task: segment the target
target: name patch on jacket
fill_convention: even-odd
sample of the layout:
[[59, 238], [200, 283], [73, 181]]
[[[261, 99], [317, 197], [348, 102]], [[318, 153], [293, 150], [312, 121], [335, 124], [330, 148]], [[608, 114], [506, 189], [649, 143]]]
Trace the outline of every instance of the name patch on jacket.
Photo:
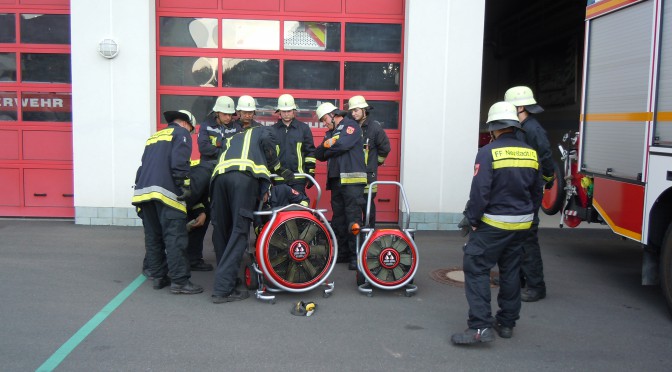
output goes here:
[[537, 153], [533, 149], [518, 147], [504, 147], [500, 148], [491, 149], [493, 160], [493, 169], [496, 169], [510, 167], [522, 167], [538, 169]]

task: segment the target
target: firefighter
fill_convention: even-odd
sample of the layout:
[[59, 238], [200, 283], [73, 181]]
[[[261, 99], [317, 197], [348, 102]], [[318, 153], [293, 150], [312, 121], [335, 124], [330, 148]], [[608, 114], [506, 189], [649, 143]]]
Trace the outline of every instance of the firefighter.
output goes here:
[[[278, 99], [278, 104], [275, 111], [280, 114], [280, 119], [272, 127], [274, 131], [274, 135], [279, 145], [279, 159], [285, 168], [295, 173], [305, 173], [315, 176], [315, 165], [316, 161], [314, 155], [315, 148], [312, 133], [308, 125], [305, 123], [296, 119], [296, 105], [293, 97], [288, 94], [283, 94]], [[286, 182], [283, 178], [276, 178], [275, 181], [281, 183], [286, 183], [301, 194], [305, 194], [305, 186], [312, 187], [312, 183], [306, 185], [305, 177], [297, 177], [290, 183]]]
[[[493, 328], [502, 338], [511, 338], [521, 307], [519, 274], [523, 242], [532, 224], [542, 183], [538, 170], [537, 153], [528, 145], [516, 138], [514, 130], [520, 127], [514, 105], [499, 101], [490, 108], [487, 121], [488, 129], [494, 141], [480, 149], [476, 157], [469, 199], [465, 212], [465, 221], [472, 232], [464, 247], [463, 266], [465, 281], [465, 293], [469, 305], [468, 328], [465, 332], [453, 334], [450, 340], [456, 344], [469, 344], [494, 340]], [[497, 264], [500, 271], [500, 288], [497, 299], [499, 310], [493, 320], [491, 309], [490, 269]]]
[[238, 115], [238, 120], [235, 122], [244, 129], [246, 129], [249, 127], [254, 127], [261, 126], [261, 124], [253, 119], [256, 113], [256, 102], [254, 98], [248, 95], [244, 95], [239, 97], [236, 108]]
[[188, 241], [187, 256], [189, 260], [191, 271], [213, 271], [213, 266], [203, 260], [203, 243], [210, 221], [209, 188], [210, 179], [215, 166], [214, 161], [202, 161], [196, 160], [192, 162], [190, 172], [190, 189], [191, 193], [190, 197], [186, 199], [188, 210], [187, 214], [188, 220], [187, 226], [188, 236]]
[[166, 128], [154, 134], [147, 140], [141, 163], [136, 175], [135, 188], [132, 204], [141, 210], [145, 236], [146, 258], [147, 271], [153, 279], [153, 288], [160, 289], [170, 284], [171, 293], [194, 294], [203, 292], [202, 286], [191, 283], [189, 264], [186, 257], [187, 241], [187, 208], [184, 199], [189, 197], [191, 193], [190, 188], [189, 171], [192, 140], [190, 134], [196, 123], [195, 119], [189, 111], [164, 111], [164, 116], [168, 124]]
[[323, 142], [317, 147], [315, 153], [316, 159], [327, 162], [327, 183], [326, 188], [331, 191], [332, 220], [331, 225], [337, 238], [338, 252], [337, 262], [349, 262], [349, 270], [357, 270], [356, 249], [356, 240], [352, 232], [357, 231], [361, 225], [363, 198], [363, 194], [366, 183], [366, 166], [362, 149], [362, 132], [360, 126], [353, 120], [347, 117], [347, 112], [337, 108], [332, 104], [327, 102], [320, 105], [316, 111], [317, 118], [328, 128]]
[[192, 271], [212, 271], [212, 265], [204, 262], [202, 253], [204, 240], [211, 218], [208, 196], [209, 184], [212, 173], [222, 148], [222, 143], [228, 138], [243, 130], [239, 123], [232, 120], [235, 113], [234, 100], [227, 96], [219, 96], [205, 122], [200, 125], [198, 137], [198, 145], [201, 156], [200, 161], [192, 161], [192, 191], [200, 196], [192, 198], [188, 215], [190, 223], [188, 254]]
[[382, 165], [390, 152], [390, 143], [386, 133], [378, 121], [372, 120], [368, 117], [369, 111], [374, 108], [369, 106], [364, 97], [359, 95], [350, 98], [348, 104], [348, 109], [354, 120], [358, 122], [361, 127], [363, 136], [363, 143], [367, 173], [367, 185], [364, 191], [364, 197], [368, 199], [368, 194], [371, 193], [372, 202], [370, 207], [369, 220], [369, 227], [375, 228], [376, 216], [375, 198], [377, 193], [377, 184], [372, 187], [369, 185], [377, 179], [378, 171], [378, 167]]
[[249, 232], [253, 218], [253, 212], [259, 204], [258, 200], [267, 201], [270, 184], [270, 171], [283, 175], [281, 176], [290, 181], [294, 173], [281, 167], [277, 157], [276, 144], [271, 129], [265, 126], [249, 126], [243, 131], [228, 139], [218, 163], [214, 170], [211, 182], [210, 192], [212, 207], [213, 241], [218, 264], [216, 269], [214, 287], [212, 298], [212, 303], [222, 303], [247, 299], [249, 295], [248, 291], [236, 289], [236, 284], [242, 256], [248, 246]]
[[237, 121], [233, 121], [233, 114], [235, 114], [234, 103], [233, 99], [227, 96], [219, 96], [216, 101], [211, 112], [206, 119], [200, 126], [198, 137], [198, 146], [201, 157], [201, 161], [214, 161], [216, 162], [221, 151], [222, 143], [228, 138], [243, 130]]
[[[516, 137], [529, 145], [537, 151], [542, 175], [546, 188], [552, 187], [554, 178], [554, 169], [550, 144], [546, 132], [534, 115], [544, 111], [534, 98], [532, 90], [525, 86], [515, 86], [506, 91], [504, 100], [516, 106], [519, 120], [521, 124], [522, 131], [517, 131]], [[536, 210], [532, 227], [523, 246], [524, 253], [521, 268], [521, 281], [527, 285], [521, 294], [522, 301], [534, 302], [546, 297], [546, 287], [543, 272], [543, 265], [538, 238], [538, 227], [539, 223], [538, 210]], [[543, 192], [539, 196], [538, 205], [542, 204]]]

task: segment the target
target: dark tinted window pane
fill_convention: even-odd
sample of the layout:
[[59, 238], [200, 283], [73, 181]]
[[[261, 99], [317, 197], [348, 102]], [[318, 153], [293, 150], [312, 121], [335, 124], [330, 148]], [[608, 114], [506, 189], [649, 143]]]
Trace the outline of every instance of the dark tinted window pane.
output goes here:
[[214, 96], [198, 96], [176, 95], [161, 95], [160, 100], [160, 123], [167, 124], [163, 116], [163, 112], [184, 109], [190, 111], [195, 117], [199, 125], [211, 111], [217, 98]]
[[327, 128], [322, 122], [320, 122], [316, 116], [315, 111], [320, 104], [327, 102], [334, 104], [334, 106], [339, 107], [339, 100], [333, 99], [295, 99], [297, 107], [296, 118], [306, 123], [312, 128]]
[[70, 54], [52, 54], [30, 53], [25, 53], [21, 55], [22, 81], [27, 82], [68, 83], [71, 83], [71, 65]]
[[192, 86], [213, 87], [217, 86], [217, 58], [193, 57], [180, 57], [162, 56], [160, 59], [160, 85]]
[[38, 121], [61, 122], [72, 122], [72, 112], [71, 93], [50, 93], [24, 92], [21, 99], [23, 118], [24, 121]]
[[15, 18], [15, 14], [0, 14], [0, 43], [15, 43], [16, 41]]
[[257, 88], [279, 88], [279, 60], [273, 60], [242, 59], [227, 58], [222, 59], [223, 78], [223, 86], [228, 87]]
[[290, 50], [313, 51], [340, 51], [341, 37], [341, 23], [314, 22], [298, 21], [284, 21], [284, 50]]
[[186, 18], [160, 17], [160, 29], [159, 39], [160, 46], [177, 47], [210, 48], [217, 48], [218, 44], [218, 24], [217, 19], [207, 18]]
[[0, 91], [0, 121], [16, 121], [18, 117], [17, 114], [17, 109], [18, 105], [17, 96], [16, 92], [6, 92]]
[[325, 90], [338, 90], [340, 77], [339, 62], [321, 61], [296, 61], [286, 60], [284, 66], [284, 87], [288, 89], [302, 89]]
[[344, 84], [345, 90], [383, 91], [399, 91], [400, 67], [400, 63], [372, 62], [345, 62], [344, 70], [345, 74]]
[[70, 16], [66, 14], [20, 14], [21, 43], [47, 44], [70, 44]]
[[377, 101], [367, 100], [367, 103], [374, 109], [369, 111], [368, 116], [372, 119], [378, 121], [384, 129], [398, 129], [399, 121], [399, 102], [393, 101]]
[[0, 53], [0, 82], [16, 82], [16, 53]]
[[387, 53], [401, 53], [401, 25], [395, 24], [372, 24], [346, 23], [345, 48], [346, 52], [364, 52]]

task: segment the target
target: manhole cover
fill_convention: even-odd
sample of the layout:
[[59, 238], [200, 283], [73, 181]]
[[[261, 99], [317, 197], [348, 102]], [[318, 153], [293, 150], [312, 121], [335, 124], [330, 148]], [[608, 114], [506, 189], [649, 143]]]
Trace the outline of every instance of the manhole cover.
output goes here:
[[[452, 268], [448, 268], [440, 269], [435, 270], [430, 273], [430, 277], [434, 280], [440, 283], [458, 287], [464, 287], [464, 273], [461, 267], [456, 267]], [[499, 275], [497, 272], [491, 272], [490, 275], [491, 280], [490, 283], [491, 288], [497, 287], [497, 285], [493, 284], [493, 279]]]

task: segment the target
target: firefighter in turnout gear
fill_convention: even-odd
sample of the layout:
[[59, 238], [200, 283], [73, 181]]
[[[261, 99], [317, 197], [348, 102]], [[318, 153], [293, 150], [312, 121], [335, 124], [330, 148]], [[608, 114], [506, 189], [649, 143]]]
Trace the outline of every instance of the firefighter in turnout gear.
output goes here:
[[154, 289], [160, 289], [170, 284], [171, 293], [195, 294], [203, 291], [202, 287], [190, 282], [190, 271], [186, 253], [188, 241], [187, 232], [187, 207], [184, 199], [191, 196], [189, 175], [190, 159], [192, 142], [190, 134], [196, 123], [192, 114], [185, 110], [164, 112], [164, 116], [168, 124], [166, 128], [154, 134], [147, 140], [141, 163], [136, 175], [135, 188], [132, 204], [138, 208], [142, 217], [144, 229], [146, 254], [145, 261], [147, 271], [153, 279]]
[[377, 181], [378, 171], [378, 167], [383, 164], [391, 149], [389, 139], [379, 122], [370, 119], [368, 112], [374, 108], [369, 106], [364, 97], [360, 95], [349, 98], [348, 109], [353, 119], [359, 123], [361, 127], [363, 136], [363, 143], [367, 173], [367, 185], [364, 190], [365, 194], [365, 198], [368, 198], [368, 193], [372, 193], [372, 201], [369, 216], [369, 227], [375, 227], [376, 219], [376, 214], [375, 199], [377, 192], [377, 184], [371, 190], [370, 183]]
[[[278, 148], [279, 160], [285, 168], [295, 173], [307, 173], [314, 177], [316, 161], [314, 155], [315, 148], [312, 133], [309, 127], [306, 123], [300, 121], [295, 118], [297, 108], [293, 97], [288, 94], [283, 94], [278, 99], [278, 105], [275, 112], [280, 114], [280, 119], [271, 127], [274, 131], [274, 135], [279, 144]], [[306, 181], [304, 177], [297, 177], [291, 182], [287, 182], [281, 177], [274, 180], [280, 183], [286, 183], [301, 194], [305, 194]], [[312, 188], [312, 183], [307, 186]]]
[[270, 178], [271, 172], [279, 174], [290, 181], [294, 173], [281, 167], [276, 151], [276, 145], [271, 128], [260, 126], [249, 126], [243, 131], [228, 139], [223, 152], [213, 173], [210, 190], [212, 212], [213, 240], [217, 261], [212, 303], [222, 303], [246, 299], [249, 295], [248, 291], [236, 289], [237, 278], [243, 253], [247, 248], [251, 224], [254, 219], [253, 213], [260, 201], [266, 201], [271, 183]]
[[224, 96], [220, 96], [216, 101], [211, 112], [203, 123], [201, 123], [198, 135], [198, 146], [201, 157], [201, 161], [217, 161], [224, 141], [228, 138], [243, 130], [239, 123], [233, 121], [233, 114], [235, 114], [234, 101], [230, 97]]
[[[523, 141], [536, 150], [538, 154], [542, 177], [548, 189], [552, 186], [554, 178], [554, 169], [550, 144], [546, 132], [534, 115], [543, 112], [543, 108], [535, 100], [531, 89], [525, 86], [517, 86], [505, 91], [505, 101], [515, 105], [517, 109], [517, 114], [521, 124], [522, 131], [517, 131], [516, 136], [519, 140]], [[535, 212], [534, 221], [523, 247], [524, 252], [521, 267], [521, 283], [526, 284], [521, 294], [522, 301], [533, 302], [545, 298], [546, 294], [546, 287], [543, 272], [543, 263], [538, 238], [538, 229], [539, 221], [537, 208]], [[540, 205], [544, 193], [540, 193], [538, 204]]]
[[248, 95], [244, 95], [239, 98], [237, 103], [236, 110], [238, 114], [238, 118], [235, 123], [236, 123], [245, 130], [249, 127], [257, 127], [262, 125], [253, 119], [256, 113], [256, 102], [254, 98]]
[[[464, 213], [472, 231], [464, 247], [463, 266], [465, 281], [465, 292], [469, 306], [468, 319], [468, 328], [465, 332], [453, 334], [450, 340], [456, 344], [469, 344], [494, 340], [494, 330], [503, 338], [511, 338], [521, 307], [519, 276], [523, 242], [532, 224], [542, 187], [536, 151], [515, 137], [514, 128], [520, 128], [515, 106], [505, 102], [498, 102], [490, 108], [487, 121], [488, 129], [494, 140], [479, 150], [476, 157], [469, 199]], [[500, 268], [500, 287], [497, 299], [499, 308], [493, 320], [491, 307], [490, 270], [497, 264]]]
[[316, 149], [315, 153], [316, 159], [327, 162], [327, 183], [326, 188], [331, 191], [332, 220], [331, 225], [337, 238], [339, 255], [336, 262], [349, 262], [349, 270], [357, 270], [356, 243], [353, 227], [359, 228], [361, 224], [364, 188], [366, 184], [366, 169], [362, 141], [362, 132], [360, 126], [353, 120], [347, 117], [347, 112], [337, 108], [332, 104], [327, 102], [319, 106], [316, 111], [317, 118], [329, 128], [325, 134], [324, 141]]

